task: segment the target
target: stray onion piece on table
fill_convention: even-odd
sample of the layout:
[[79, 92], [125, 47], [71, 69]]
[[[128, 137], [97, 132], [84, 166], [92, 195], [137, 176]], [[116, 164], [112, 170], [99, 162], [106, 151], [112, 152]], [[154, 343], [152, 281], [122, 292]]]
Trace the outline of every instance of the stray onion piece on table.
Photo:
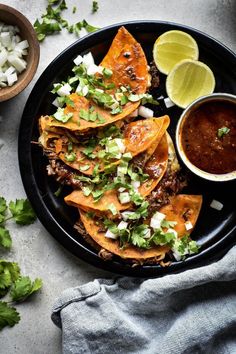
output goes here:
[[141, 46], [125, 28], [121, 27], [115, 37], [107, 54], [99, 65], [95, 64], [91, 52], [74, 59], [75, 66], [67, 82], [54, 84], [53, 91], [57, 96], [53, 103], [58, 109], [53, 115], [40, 117], [39, 122], [40, 137], [39, 142], [49, 160], [47, 172], [61, 184], [71, 186], [73, 191], [65, 197], [65, 203], [78, 209], [79, 219], [75, 227], [88, 243], [98, 251], [100, 257], [107, 261], [117, 256], [132, 264], [155, 264], [168, 265], [171, 261], [183, 259], [187, 255], [198, 252], [198, 247], [195, 241], [191, 240], [190, 235], [197, 221], [202, 202], [202, 196], [179, 194], [186, 184], [186, 180], [179, 166], [173, 143], [167, 131], [170, 121], [169, 116], [154, 117], [152, 105], [158, 104], [148, 92], [151, 80], [147, 61]]

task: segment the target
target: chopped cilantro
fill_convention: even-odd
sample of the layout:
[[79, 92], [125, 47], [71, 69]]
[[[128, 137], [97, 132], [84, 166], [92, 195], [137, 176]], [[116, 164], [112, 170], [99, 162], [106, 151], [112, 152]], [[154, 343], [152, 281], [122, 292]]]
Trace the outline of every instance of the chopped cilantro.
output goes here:
[[114, 204], [112, 203], [108, 206], [108, 210], [110, 210], [113, 215], [117, 215], [117, 213], [118, 213], [116, 208]]
[[75, 6], [73, 6], [72, 12], [73, 14], [77, 11], [77, 7]]
[[71, 113], [65, 114], [64, 112], [64, 108], [59, 107], [57, 110], [57, 111], [53, 116], [55, 119], [64, 123], [69, 122], [67, 121], [73, 117], [73, 113]]
[[79, 167], [80, 171], [87, 171], [90, 167], [90, 165], [84, 165]]
[[98, 5], [98, 1], [97, 0], [93, 0], [92, 5], [92, 13], [94, 13], [98, 11], [99, 6]]
[[218, 129], [217, 134], [218, 138], [222, 138], [223, 136], [228, 134], [230, 131], [231, 130], [227, 127], [222, 127]]
[[113, 73], [111, 69], [105, 68], [103, 70], [103, 76], [106, 78], [110, 78], [111, 77]]
[[76, 153], [72, 151], [70, 154], [65, 154], [65, 159], [69, 162], [74, 162], [76, 159]]
[[54, 193], [55, 196], [58, 197], [59, 197], [62, 191], [62, 186], [60, 185], [56, 191]]

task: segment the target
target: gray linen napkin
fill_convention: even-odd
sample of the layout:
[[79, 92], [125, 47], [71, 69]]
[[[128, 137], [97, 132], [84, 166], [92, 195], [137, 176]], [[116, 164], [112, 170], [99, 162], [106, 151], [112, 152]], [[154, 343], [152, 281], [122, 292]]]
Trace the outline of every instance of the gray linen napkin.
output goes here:
[[52, 319], [55, 324], [62, 328], [63, 342], [63, 354], [70, 354], [90, 353], [95, 354], [122, 353], [155, 354], [193, 354], [197, 353], [214, 354], [236, 353], [236, 245], [219, 261], [206, 266], [176, 274], [154, 279], [140, 279], [123, 277], [114, 279], [99, 279], [81, 286], [66, 290], [56, 302], [53, 308]]

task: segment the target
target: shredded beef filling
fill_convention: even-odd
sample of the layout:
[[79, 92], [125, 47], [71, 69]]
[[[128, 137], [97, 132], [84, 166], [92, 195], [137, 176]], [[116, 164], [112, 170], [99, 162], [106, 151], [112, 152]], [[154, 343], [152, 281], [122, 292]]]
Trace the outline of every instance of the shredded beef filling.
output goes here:
[[184, 187], [187, 186], [187, 179], [185, 175], [180, 171], [176, 172], [172, 172], [168, 169], [156, 188], [156, 189], [152, 191], [150, 195], [146, 198], [149, 203], [149, 213], [152, 214], [156, 211], [158, 210], [164, 205], [169, 203], [171, 197], [181, 192]]
[[150, 64], [150, 70], [149, 72], [151, 76], [151, 89], [156, 88], [158, 88], [160, 83], [160, 79], [159, 72], [153, 60]]

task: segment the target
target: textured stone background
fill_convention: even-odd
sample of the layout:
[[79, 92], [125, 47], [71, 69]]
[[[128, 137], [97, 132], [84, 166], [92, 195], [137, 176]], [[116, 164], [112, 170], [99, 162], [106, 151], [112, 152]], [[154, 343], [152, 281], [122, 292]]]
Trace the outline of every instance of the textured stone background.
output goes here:
[[[42, 292], [29, 301], [18, 306], [22, 318], [19, 324], [11, 329], [6, 329], [0, 333], [0, 354], [26, 353], [35, 354], [56, 354], [61, 353], [61, 332], [52, 323], [50, 319], [50, 311], [55, 299], [65, 288], [81, 284], [99, 277], [108, 276], [109, 274], [88, 265], [74, 257], [61, 247], [48, 233], [40, 223], [36, 222], [33, 226], [20, 228], [10, 224], [10, 228], [13, 238], [13, 246], [12, 251], [7, 253], [0, 251], [0, 258], [14, 259], [20, 263], [22, 272], [29, 275], [33, 278], [40, 277], [45, 281]], [[91, 6], [92, 0], [66, 0], [69, 8], [63, 16], [71, 22], [76, 22], [84, 18], [93, 25], [103, 27], [110, 24], [127, 20], [145, 19], [166, 20], [189, 25], [203, 31], [219, 40], [236, 52], [236, 0], [230, 0], [103, 0], [99, 0], [99, 10], [97, 14], [91, 15]], [[75, 35], [69, 35], [64, 31], [59, 35], [48, 37], [41, 46], [41, 54], [40, 63], [35, 78], [28, 88], [17, 97], [7, 102], [0, 103], [0, 115], [2, 119], [0, 126], [0, 194], [9, 200], [25, 196], [18, 168], [17, 143], [18, 129], [23, 109], [28, 96], [34, 84], [41, 73], [54, 58], [59, 53], [76, 40]], [[32, 23], [41, 15], [46, 6], [47, 0], [8, 0], [1, 3], [12, 6], [25, 14]], [[74, 5], [78, 6], [76, 14], [72, 14], [71, 10]]]

